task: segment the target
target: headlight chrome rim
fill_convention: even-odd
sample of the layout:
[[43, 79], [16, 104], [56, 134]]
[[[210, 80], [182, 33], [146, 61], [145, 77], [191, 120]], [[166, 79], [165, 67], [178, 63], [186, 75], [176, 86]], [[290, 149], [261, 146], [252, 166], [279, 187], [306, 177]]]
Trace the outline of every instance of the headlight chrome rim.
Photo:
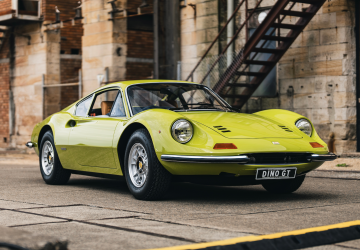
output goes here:
[[[313, 131], [313, 127], [309, 120], [305, 119], [306, 118], [302, 118], [298, 120], [295, 124], [296, 127], [302, 132], [310, 137], [312, 136]], [[306, 132], [304, 127], [308, 124], [310, 128], [310, 130]]]
[[[179, 119], [174, 122], [171, 128], [171, 133], [174, 140], [182, 144], [188, 143], [192, 138], [194, 132], [192, 124], [187, 120], [185, 119]], [[175, 132], [176, 127], [181, 123], [185, 123], [184, 122], [188, 124], [190, 129], [191, 134], [190, 137], [185, 140], [181, 140]]]

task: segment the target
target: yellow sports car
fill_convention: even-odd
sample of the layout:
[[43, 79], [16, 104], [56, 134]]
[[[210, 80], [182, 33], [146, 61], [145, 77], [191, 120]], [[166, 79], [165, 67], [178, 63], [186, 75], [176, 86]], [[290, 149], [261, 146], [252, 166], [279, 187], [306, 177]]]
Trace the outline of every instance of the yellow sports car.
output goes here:
[[147, 80], [149, 81], [129, 81], [110, 84], [97, 90], [61, 111], [52, 115], [35, 126], [31, 139], [26, 145], [34, 149], [39, 156], [40, 170], [46, 184], [64, 184], [68, 182], [71, 173], [114, 178], [125, 177], [129, 190], [137, 199], [151, 200], [163, 197], [172, 181], [181, 181], [219, 185], [252, 185], [261, 184], [268, 191], [278, 193], [290, 193], [295, 191], [301, 186], [306, 173], [320, 166], [323, 162], [336, 159], [336, 155], [329, 153], [327, 146], [317, 134], [311, 122], [304, 116], [285, 110], [268, 110], [250, 114], [240, 113], [210, 89], [202, 85], [181, 81]]

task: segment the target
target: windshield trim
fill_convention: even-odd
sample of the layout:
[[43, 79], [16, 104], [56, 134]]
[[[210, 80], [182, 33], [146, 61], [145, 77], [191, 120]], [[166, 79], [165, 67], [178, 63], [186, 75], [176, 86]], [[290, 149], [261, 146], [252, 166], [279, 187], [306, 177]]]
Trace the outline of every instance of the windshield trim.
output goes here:
[[[211, 89], [204, 85], [195, 83], [179, 82], [153, 82], [149, 83], [144, 83], [134, 84], [126, 86], [125, 90], [124, 90], [126, 98], [128, 111], [130, 115], [130, 117], [134, 116], [128, 94], [128, 89], [129, 87], [146, 85], [163, 84], [172, 84], [187, 85], [191, 85], [200, 86], [204, 88], [205, 89], [219, 101], [220, 101], [222, 105], [227, 108], [232, 108], [228, 103]], [[183, 109], [184, 110], [171, 110], [175, 112], [180, 112], [199, 111], [220, 111], [217, 109], [212, 109], [214, 110], [206, 109], [187, 110]], [[226, 112], [228, 111], [224, 111], [222, 112]]]

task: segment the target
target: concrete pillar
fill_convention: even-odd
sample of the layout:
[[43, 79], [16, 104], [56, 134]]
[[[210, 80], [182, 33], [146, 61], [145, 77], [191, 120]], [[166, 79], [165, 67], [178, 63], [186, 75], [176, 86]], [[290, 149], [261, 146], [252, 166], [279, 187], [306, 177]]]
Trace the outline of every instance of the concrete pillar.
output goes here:
[[14, 117], [11, 131], [12, 131], [10, 147], [25, 147], [24, 145], [30, 138], [35, 124], [41, 121], [43, 117], [59, 111], [60, 92], [55, 90], [50, 90], [46, 95], [45, 110], [43, 110], [42, 87], [42, 76], [45, 75], [45, 85], [59, 84], [60, 76], [60, 32], [56, 30], [52, 31], [46, 31], [44, 26], [37, 24], [30, 24], [16, 27], [14, 31], [14, 48], [11, 52], [11, 69], [10, 74], [11, 88], [11, 95], [13, 96], [12, 111]]
[[[105, 75], [105, 68], [109, 67], [109, 80], [112, 81], [121, 80], [125, 79], [126, 68], [126, 53], [127, 49], [126, 44], [126, 24], [127, 26], [126, 18], [113, 20], [107, 20], [111, 17], [108, 12], [111, 11], [111, 6], [105, 1], [91, 0], [83, 2], [84, 30], [84, 35], [82, 38], [82, 52], [83, 50], [82, 63], [83, 80], [82, 97], [88, 94], [99, 87], [99, 83], [97, 81], [97, 75], [101, 74]], [[123, 8], [125, 0], [117, 1], [118, 8]], [[122, 14], [117, 14], [117, 16], [122, 16]]]

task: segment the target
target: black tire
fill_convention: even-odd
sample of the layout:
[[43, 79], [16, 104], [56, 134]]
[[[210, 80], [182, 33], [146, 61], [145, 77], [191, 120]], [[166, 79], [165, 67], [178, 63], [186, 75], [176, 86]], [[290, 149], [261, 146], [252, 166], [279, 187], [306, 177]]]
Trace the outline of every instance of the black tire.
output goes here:
[[[125, 153], [124, 166], [125, 177], [127, 185], [130, 191], [136, 199], [143, 200], [157, 200], [163, 198], [168, 190], [170, 186], [171, 182], [171, 175], [161, 164], [157, 158], [152, 142], [150, 135], [146, 129], [137, 129], [131, 136], [128, 142]], [[130, 151], [135, 147], [140, 147], [146, 151], [147, 157], [147, 166], [143, 169], [147, 168], [147, 172], [145, 180], [143, 184], [139, 187], [135, 186], [130, 176], [130, 171], [132, 171], [129, 166]], [[140, 168], [137, 162], [136, 167], [137, 171], [142, 171], [143, 162]], [[140, 156], [137, 161], [142, 158]]]
[[[53, 135], [51, 131], [47, 131], [44, 135], [41, 141], [39, 149], [39, 157], [40, 171], [44, 181], [48, 184], [53, 185], [59, 185], [66, 184], [68, 181], [71, 175], [70, 171], [63, 168], [61, 164], [54, 144], [54, 140]], [[53, 167], [51, 172], [45, 174], [45, 170], [43, 168], [43, 149], [44, 145], [48, 145], [48, 143], [50, 143], [52, 147], [53, 151], [53, 158], [52, 156], [50, 160], [52, 163]], [[44, 157], [48, 157], [46, 160], [49, 163], [49, 155]]]
[[268, 192], [278, 194], [289, 194], [295, 192], [302, 184], [305, 178], [305, 174], [301, 176], [294, 178], [296, 179], [284, 180], [270, 181], [262, 184], [262, 185]]

